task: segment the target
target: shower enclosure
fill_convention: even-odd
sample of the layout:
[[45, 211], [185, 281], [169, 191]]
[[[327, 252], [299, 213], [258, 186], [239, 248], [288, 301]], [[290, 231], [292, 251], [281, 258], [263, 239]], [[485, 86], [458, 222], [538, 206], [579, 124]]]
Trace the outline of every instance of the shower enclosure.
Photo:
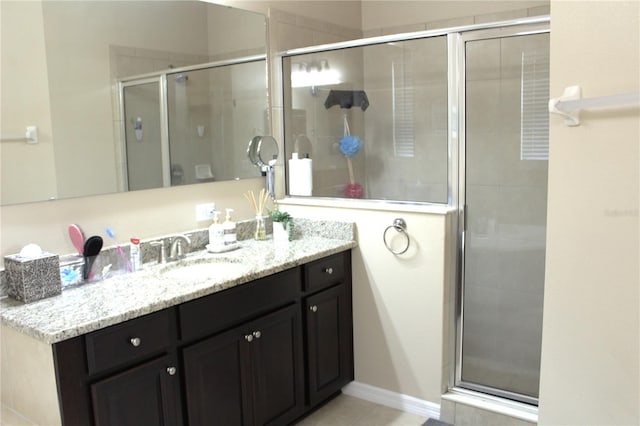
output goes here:
[[246, 148], [249, 140], [268, 129], [266, 112], [267, 104], [265, 55], [250, 57], [173, 69], [157, 74], [127, 78], [119, 82], [122, 151], [122, 185], [125, 190], [147, 189], [213, 181], [228, 180], [259, 176], [255, 169], [246, 158]]
[[[282, 54], [284, 101], [285, 156], [308, 154], [313, 161], [312, 197], [353, 198], [346, 188], [355, 182], [362, 186], [362, 202], [448, 205], [458, 213], [455, 370], [451, 374], [450, 387], [537, 406], [540, 357], [546, 223], [546, 193], [548, 146], [549, 48], [548, 17], [522, 20], [372, 38], [313, 48], [295, 49]], [[366, 93], [366, 109], [331, 98], [334, 93]], [[362, 143], [355, 154], [344, 151], [345, 136], [357, 135]]]

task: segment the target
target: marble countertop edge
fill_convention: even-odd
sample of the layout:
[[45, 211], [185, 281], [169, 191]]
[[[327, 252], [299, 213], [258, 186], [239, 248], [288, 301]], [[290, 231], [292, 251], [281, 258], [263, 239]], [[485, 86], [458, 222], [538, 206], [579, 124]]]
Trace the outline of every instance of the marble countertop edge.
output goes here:
[[[313, 236], [307, 236], [291, 242], [286, 248], [275, 248], [273, 240], [261, 241], [247, 240], [241, 242], [240, 248], [231, 252], [216, 254], [204, 252], [193, 253], [190, 259], [213, 259], [217, 256], [244, 264], [244, 272], [225, 276], [203, 277], [183, 277], [178, 282], [159, 273], [163, 268], [174, 267], [173, 264], [155, 265], [146, 265], [142, 271], [115, 276], [106, 280], [63, 291], [61, 295], [26, 304], [10, 298], [0, 299], [0, 320], [2, 324], [45, 343], [52, 344], [174, 306], [301, 265], [337, 253], [357, 247], [356, 240], [335, 239]], [[213, 272], [216, 264], [211, 264]]]

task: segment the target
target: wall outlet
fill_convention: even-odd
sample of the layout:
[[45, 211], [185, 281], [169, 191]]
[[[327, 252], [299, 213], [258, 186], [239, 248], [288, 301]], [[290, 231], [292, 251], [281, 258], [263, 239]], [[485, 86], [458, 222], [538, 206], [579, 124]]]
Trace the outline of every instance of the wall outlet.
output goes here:
[[196, 221], [198, 222], [208, 220], [212, 220], [214, 216], [215, 207], [215, 203], [206, 203], [204, 204], [200, 204], [196, 205], [195, 210]]

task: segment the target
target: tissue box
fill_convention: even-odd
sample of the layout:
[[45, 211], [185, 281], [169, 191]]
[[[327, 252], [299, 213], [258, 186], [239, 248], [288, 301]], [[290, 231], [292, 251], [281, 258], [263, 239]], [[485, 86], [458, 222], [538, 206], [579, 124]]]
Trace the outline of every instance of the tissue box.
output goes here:
[[44, 252], [39, 256], [31, 258], [26, 258], [19, 255], [8, 255], [4, 257], [4, 262], [8, 288], [8, 294], [13, 297], [24, 302], [30, 302], [56, 295], [61, 293], [61, 284], [59, 264], [59, 259], [58, 255]]

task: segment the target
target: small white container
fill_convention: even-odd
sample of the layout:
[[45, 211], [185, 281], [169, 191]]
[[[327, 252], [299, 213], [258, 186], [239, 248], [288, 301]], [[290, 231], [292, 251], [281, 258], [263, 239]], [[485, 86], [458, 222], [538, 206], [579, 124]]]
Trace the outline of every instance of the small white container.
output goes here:
[[130, 241], [131, 242], [130, 249], [130, 258], [133, 272], [142, 269], [142, 259], [140, 245], [140, 239], [136, 238], [131, 238]]

